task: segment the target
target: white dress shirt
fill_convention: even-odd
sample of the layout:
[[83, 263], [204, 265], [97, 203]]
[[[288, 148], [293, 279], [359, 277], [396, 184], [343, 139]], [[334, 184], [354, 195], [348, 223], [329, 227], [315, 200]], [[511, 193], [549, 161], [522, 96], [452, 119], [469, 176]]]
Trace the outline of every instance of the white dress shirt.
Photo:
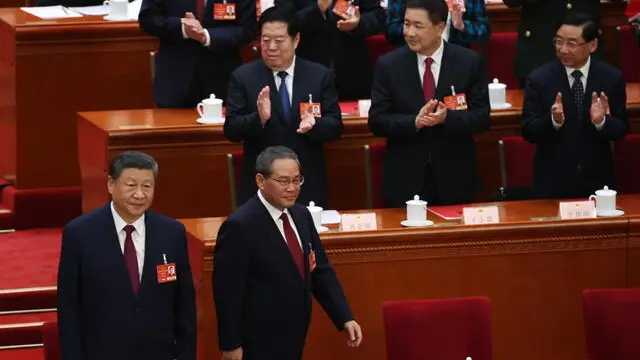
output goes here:
[[[439, 48], [433, 53], [431, 57], [433, 61], [431, 65], [431, 71], [433, 75], [435, 83], [435, 87], [437, 88], [443, 54], [444, 42], [442, 39]], [[426, 69], [426, 65], [425, 61], [427, 58], [427, 56], [417, 53], [418, 68], [420, 79], [421, 85], [423, 85], [424, 76]]]
[[[142, 276], [144, 260], [145, 250], [145, 216], [144, 214], [137, 220], [131, 224], [135, 227], [135, 231], [131, 234], [133, 243], [136, 251], [136, 256], [138, 264], [139, 278], [140, 282]], [[126, 232], [123, 228], [128, 224], [116, 211], [112, 201], [110, 206], [114, 221], [115, 226], [117, 233], [120, 246], [122, 252], [124, 255], [124, 248], [126, 236]]]
[[[579, 70], [582, 74], [581, 80], [583, 87], [583, 89], [586, 93], [587, 84], [587, 80], [589, 72], [590, 66], [590, 56], [582, 67], [578, 69], [574, 68], [566, 67], [565, 68], [569, 83], [570, 89], [574, 85], [575, 79], [572, 74], [575, 70]], [[553, 119], [553, 115], [551, 115], [553, 125], [555, 129], [560, 129], [563, 124], [558, 124]], [[600, 125], [593, 125], [599, 130], [604, 126], [606, 119], [606, 115], [604, 120]], [[585, 94], [585, 97], [589, 95]]]
[[284, 212], [288, 218], [291, 225], [293, 229], [299, 244], [302, 248], [300, 237], [295, 224], [287, 209], [285, 208], [283, 212], [272, 205], [265, 199], [260, 190], [258, 190], [258, 196], [260, 200], [268, 211], [282, 236], [282, 237], [286, 244], [286, 235], [285, 237], [283, 222], [280, 218], [281, 214]]
[[[285, 79], [285, 83], [288, 91], [289, 99], [290, 106], [291, 106], [293, 90], [293, 81], [295, 64], [296, 60], [296, 56], [294, 56], [293, 60], [290, 66], [284, 71], [287, 73], [287, 77]], [[276, 87], [279, 90], [281, 83], [281, 79], [279, 75], [278, 76], [279, 71], [273, 71], [273, 74]]]

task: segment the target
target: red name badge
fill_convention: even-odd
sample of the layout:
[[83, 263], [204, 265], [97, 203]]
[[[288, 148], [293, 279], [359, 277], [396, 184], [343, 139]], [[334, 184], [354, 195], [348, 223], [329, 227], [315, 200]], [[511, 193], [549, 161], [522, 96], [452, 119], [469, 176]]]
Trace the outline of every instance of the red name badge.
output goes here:
[[309, 255], [309, 265], [310, 273], [311, 271], [312, 273], [316, 266], [316, 257], [314, 249], [313, 251], [312, 249]]
[[300, 110], [301, 118], [304, 118], [304, 115], [308, 113], [309, 114], [313, 115], [315, 117], [321, 117], [321, 107], [320, 103], [308, 102], [304, 103], [300, 103]]
[[351, 18], [355, 17], [356, 11], [356, 7], [352, 4], [350, 3], [345, 0], [337, 0], [333, 8], [333, 12], [337, 15], [346, 20], [353, 19]]
[[469, 107], [467, 107], [466, 95], [463, 93], [459, 94], [444, 97], [444, 102], [448, 110], [465, 110]]
[[171, 263], [167, 264], [157, 265], [157, 273], [158, 283], [163, 283], [172, 282], [177, 280], [177, 274], [176, 267], [175, 263]]
[[236, 3], [214, 3], [213, 14], [215, 20], [236, 20]]

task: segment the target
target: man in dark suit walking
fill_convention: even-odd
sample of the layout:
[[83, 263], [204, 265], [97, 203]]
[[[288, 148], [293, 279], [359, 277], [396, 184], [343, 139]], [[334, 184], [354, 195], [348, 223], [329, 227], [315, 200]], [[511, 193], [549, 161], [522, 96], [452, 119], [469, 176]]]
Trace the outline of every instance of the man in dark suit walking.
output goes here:
[[219, 345], [225, 360], [252, 360], [263, 359], [296, 360], [301, 358], [311, 316], [312, 294], [339, 330], [347, 331], [349, 347], [358, 347], [362, 339], [362, 331], [352, 314], [333, 268], [328, 260], [309, 211], [304, 206], [294, 204], [301, 187], [306, 183], [300, 172], [300, 164], [295, 153], [285, 146], [268, 147], [257, 158], [255, 179], [259, 189], [253, 197], [228, 217], [219, 230], [214, 253], [213, 290], [218, 326]]
[[148, 210], [152, 202], [158, 167], [153, 157], [137, 152], [125, 152], [114, 159], [109, 169], [108, 188], [113, 202], [73, 220], [64, 228], [58, 275], [58, 317], [62, 356], [62, 360], [138, 360], [143, 359], [166, 360], [196, 360], [196, 311], [194, 289], [187, 248], [185, 227], [176, 221]]
[[589, 14], [601, 33], [600, 0], [503, 0], [506, 6], [512, 8], [520, 8], [520, 19], [518, 29], [518, 38], [516, 48], [516, 54], [514, 66], [514, 73], [519, 79], [521, 87], [524, 88], [526, 79], [530, 72], [539, 66], [549, 62], [555, 58], [554, 47], [552, 41], [556, 28], [571, 13], [584, 13]]
[[[470, 202], [472, 196], [479, 186], [479, 180], [473, 135], [488, 130], [490, 123], [487, 74], [480, 55], [472, 50], [442, 41], [441, 35], [444, 30], [448, 12], [447, 6], [440, 0], [412, 0], [407, 3], [404, 32], [407, 45], [381, 57], [378, 62], [374, 74], [369, 122], [369, 126], [374, 135], [387, 138], [383, 175], [383, 197], [387, 207], [401, 207], [416, 194], [433, 205], [460, 204]], [[465, 106], [458, 106], [459, 97], [464, 97]]]
[[[285, 145], [296, 152], [305, 171], [306, 182], [298, 201], [307, 204], [310, 200], [321, 206], [326, 206], [326, 172], [323, 147], [323, 143], [338, 139], [342, 131], [342, 120], [332, 72], [324, 66], [310, 62], [295, 56], [295, 50], [300, 38], [296, 13], [288, 7], [275, 6], [266, 10], [260, 18], [262, 60], [243, 65], [234, 72], [231, 77], [224, 130], [225, 136], [232, 142], [244, 141], [243, 177], [241, 203], [255, 195], [256, 186], [254, 178], [255, 161], [258, 154], [267, 147], [273, 145]], [[307, 111], [308, 107], [318, 109], [320, 113]]]
[[[222, 99], [226, 98], [229, 74], [242, 63], [240, 48], [254, 40], [256, 33], [256, 8], [254, 0], [179, 0], [143, 0], [139, 16], [139, 23], [142, 30], [160, 39], [160, 46], [156, 58], [156, 68], [154, 82], [154, 99], [158, 106], [164, 108], [193, 108], [203, 99], [213, 94]], [[235, 13], [229, 17], [226, 10], [234, 7]]]
[[610, 142], [622, 140], [628, 131], [628, 121], [626, 111], [626, 84], [621, 71], [591, 56], [598, 46], [598, 27], [587, 15], [571, 14], [556, 32], [554, 42], [558, 59], [542, 66], [532, 72], [528, 79], [524, 97], [523, 118], [523, 135], [526, 140], [537, 145], [534, 163], [532, 195], [537, 198], [584, 198], [606, 185], [614, 187], [614, 162]]

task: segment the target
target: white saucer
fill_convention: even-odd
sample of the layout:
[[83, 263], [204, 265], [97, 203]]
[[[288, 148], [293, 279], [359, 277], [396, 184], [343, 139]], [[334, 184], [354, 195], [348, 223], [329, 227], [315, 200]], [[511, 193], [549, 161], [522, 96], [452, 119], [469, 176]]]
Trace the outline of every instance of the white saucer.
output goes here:
[[225, 120], [225, 118], [215, 118], [211, 119], [207, 118], [198, 118], [196, 121], [201, 124], [224, 124]]
[[421, 221], [413, 221], [405, 220], [401, 222], [401, 225], [408, 227], [421, 227], [430, 226], [434, 224], [434, 222], [429, 220]]
[[501, 109], [507, 109], [512, 107], [513, 106], [509, 103], [503, 103], [505, 104], [497, 105], [491, 105], [491, 109], [493, 110], [494, 109], [500, 110]]
[[111, 21], [126, 21], [133, 20], [128, 17], [122, 17], [114, 18], [109, 15], [107, 15], [103, 17], [104, 20]]
[[317, 227], [316, 229], [318, 233], [329, 231], [329, 228], [325, 226], [319, 226], [321, 227]]
[[625, 214], [624, 211], [617, 209], [612, 212], [608, 213], [597, 213], [597, 216], [600, 217], [617, 217], [622, 216]]

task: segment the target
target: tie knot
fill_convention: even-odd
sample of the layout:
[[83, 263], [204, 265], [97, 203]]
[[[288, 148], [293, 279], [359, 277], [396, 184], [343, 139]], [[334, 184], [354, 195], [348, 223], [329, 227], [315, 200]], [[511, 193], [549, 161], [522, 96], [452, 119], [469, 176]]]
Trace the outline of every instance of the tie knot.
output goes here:
[[124, 227], [124, 231], [125, 231], [127, 235], [130, 235], [136, 230], [134, 226], [129, 224]]
[[433, 58], [429, 57], [428, 57], [425, 59], [425, 63], [427, 67], [430, 67], [431, 66], [433, 62]]
[[286, 213], [284, 212], [283, 211], [280, 217], [280, 219], [284, 222], [288, 222], [289, 220]]
[[574, 70], [571, 75], [573, 76], [575, 80], [580, 80], [583, 74], [582, 73], [580, 70]]
[[278, 75], [283, 81], [287, 76], [288, 75], [287, 72], [283, 71], [279, 71], [281, 72], [278, 72]]

